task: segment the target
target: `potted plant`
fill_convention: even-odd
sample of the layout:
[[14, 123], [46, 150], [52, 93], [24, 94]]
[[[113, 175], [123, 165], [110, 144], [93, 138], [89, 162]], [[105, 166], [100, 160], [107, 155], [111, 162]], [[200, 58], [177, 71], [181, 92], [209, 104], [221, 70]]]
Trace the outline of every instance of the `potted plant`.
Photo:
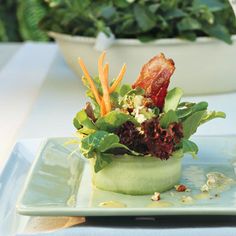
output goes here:
[[108, 50], [108, 59], [114, 62], [111, 66], [112, 77], [116, 76], [118, 72], [117, 66], [124, 61], [129, 62], [130, 67], [127, 71], [126, 81], [130, 82], [138, 76], [137, 71], [144, 62], [158, 52], [163, 51], [175, 59], [178, 68], [173, 86], [177, 84], [183, 88], [187, 94], [197, 94], [223, 92], [228, 92], [236, 89], [234, 78], [236, 71], [235, 63], [236, 47], [235, 41], [236, 23], [233, 11], [227, 0], [200, 0], [182, 1], [176, 0], [172, 1], [156, 0], [116, 0], [98, 1], [86, 0], [61, 1], [49, 0], [49, 12], [42, 20], [40, 24], [41, 28], [51, 33], [48, 34], [56, 40], [67, 62], [80, 77], [81, 71], [77, 64], [77, 55], [88, 58], [90, 73], [96, 73], [96, 58], [100, 52], [95, 50], [94, 46], [102, 33], [112, 40], [112, 44]]

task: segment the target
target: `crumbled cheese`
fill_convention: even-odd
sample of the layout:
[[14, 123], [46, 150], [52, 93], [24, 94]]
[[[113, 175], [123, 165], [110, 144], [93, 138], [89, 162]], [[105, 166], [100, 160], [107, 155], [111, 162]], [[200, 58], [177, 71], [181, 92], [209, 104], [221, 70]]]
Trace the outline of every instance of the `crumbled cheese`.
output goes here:
[[201, 188], [200, 190], [203, 192], [209, 192], [209, 188], [207, 184], [204, 184]]
[[189, 196], [182, 196], [181, 201], [184, 203], [191, 203], [193, 200], [193, 198]]
[[207, 180], [205, 184], [201, 187], [201, 191], [204, 192], [209, 192], [214, 189], [217, 189], [221, 191], [226, 188], [233, 184], [235, 182], [232, 179], [219, 172], [211, 172], [207, 174]]
[[136, 120], [140, 123], [144, 122], [146, 119], [146, 117], [142, 114], [136, 113], [135, 116]]
[[155, 192], [153, 196], [152, 195], [151, 200], [155, 201], [159, 201], [160, 199], [160, 193], [159, 192]]
[[208, 180], [207, 181], [207, 185], [210, 186], [215, 186], [216, 182], [216, 180], [213, 176], [209, 176]]
[[137, 108], [141, 107], [142, 105], [143, 96], [139, 95], [136, 95], [134, 98], [134, 107]]

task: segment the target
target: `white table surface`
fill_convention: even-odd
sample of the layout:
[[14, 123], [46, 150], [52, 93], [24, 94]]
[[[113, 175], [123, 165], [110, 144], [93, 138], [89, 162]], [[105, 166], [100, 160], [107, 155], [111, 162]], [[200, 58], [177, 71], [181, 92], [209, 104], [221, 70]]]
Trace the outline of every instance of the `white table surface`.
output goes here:
[[55, 55], [57, 48], [54, 44], [32, 43], [27, 43], [18, 48], [14, 48], [17, 50], [13, 56], [12, 45], [10, 50], [8, 46], [9, 54], [6, 53], [6, 49], [1, 48], [0, 61], [8, 60], [8, 63], [4, 64], [0, 71], [0, 149], [0, 169], [4, 161], [8, 156], [12, 147], [18, 138], [19, 132], [32, 108], [32, 107], [41, 87], [51, 63]]
[[0, 43], [0, 70], [5, 66], [12, 57], [17, 51], [17, 50], [21, 48], [22, 44], [23, 43]]
[[[72, 136], [74, 131], [72, 120], [77, 111], [81, 109], [85, 103], [85, 90], [80, 81], [68, 68], [54, 44], [44, 44], [26, 43], [16, 50], [15, 54], [8, 58], [8, 63], [5, 63], [2, 68], [0, 66], [0, 112], [0, 171], [3, 166], [4, 160], [6, 160], [14, 144], [18, 139], [27, 138], [53, 137], [60, 136]], [[236, 134], [236, 93], [186, 98], [193, 101], [205, 100], [209, 102], [209, 107], [227, 112], [227, 120], [217, 119], [205, 125], [198, 130], [198, 134], [202, 135], [229, 134]]]

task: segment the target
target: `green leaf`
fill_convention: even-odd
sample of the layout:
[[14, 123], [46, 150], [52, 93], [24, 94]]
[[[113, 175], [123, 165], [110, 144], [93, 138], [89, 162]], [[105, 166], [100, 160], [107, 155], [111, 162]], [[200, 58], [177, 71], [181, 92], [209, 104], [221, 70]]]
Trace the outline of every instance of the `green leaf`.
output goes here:
[[223, 25], [219, 24], [214, 24], [216, 25], [209, 25], [204, 27], [203, 30], [205, 32], [209, 35], [213, 37], [224, 41], [229, 44], [232, 44], [232, 41], [231, 36], [227, 28]]
[[116, 13], [116, 9], [112, 6], [107, 6], [103, 8], [101, 12], [101, 16], [102, 16], [107, 20], [108, 20], [113, 17]]
[[129, 91], [128, 91], [126, 95], [128, 96], [135, 95], [141, 95], [145, 94], [145, 93], [144, 89], [143, 89], [139, 87], [138, 87], [134, 89], [132, 89]]
[[117, 135], [110, 133], [102, 139], [99, 146], [99, 150], [102, 152], [104, 152], [111, 148], [112, 145], [115, 144], [119, 143], [119, 137]]
[[157, 11], [160, 6], [160, 4], [158, 3], [154, 3], [150, 5], [148, 6], [150, 7], [148, 7], [151, 12], [154, 13]]
[[182, 109], [183, 108], [189, 108], [195, 105], [197, 103], [189, 102], [182, 102], [178, 104], [178, 108]]
[[119, 107], [119, 101], [120, 97], [118, 93], [119, 92], [114, 91], [114, 92], [110, 94], [110, 99], [112, 107], [120, 108]]
[[137, 37], [139, 41], [145, 43], [150, 42], [154, 40], [156, 40], [156, 36], [151, 34], [149, 35], [141, 35]]
[[80, 149], [82, 154], [89, 158], [93, 157], [93, 152], [100, 149], [99, 148], [100, 144], [105, 137], [109, 135], [109, 133], [104, 131], [97, 131], [89, 135], [81, 140]]
[[124, 123], [128, 121], [130, 121], [136, 125], [138, 125], [138, 123], [135, 118], [127, 114], [117, 111], [112, 111], [110, 112], [104, 116], [99, 118], [95, 123], [98, 129], [107, 131], [111, 132], [113, 131]]
[[89, 135], [81, 140], [80, 145], [80, 149], [82, 154], [87, 158], [98, 158], [96, 162], [97, 170], [99, 170], [105, 166], [109, 162], [107, 158], [108, 156], [105, 154], [113, 154], [115, 148], [123, 149], [127, 151], [126, 153], [139, 156], [144, 154], [141, 154], [129, 149], [128, 147], [124, 145], [119, 143], [119, 137], [113, 133], [109, 133], [105, 131], [96, 131], [96, 132]]
[[151, 108], [152, 112], [155, 116], [159, 116], [160, 112], [160, 109], [157, 107], [153, 107], [155, 108]]
[[187, 153], [192, 155], [193, 157], [197, 157], [196, 156], [198, 152], [198, 147], [195, 143], [191, 141], [186, 139], [182, 139], [181, 141], [183, 150], [183, 153]]
[[151, 11], [144, 5], [136, 4], [135, 3], [134, 10], [134, 15], [137, 22], [139, 26], [142, 30], [144, 32], [145, 32], [155, 27], [156, 25], [156, 23]]
[[213, 119], [218, 118], [226, 118], [226, 114], [224, 112], [218, 111], [210, 111], [212, 112], [207, 112], [202, 118], [200, 122], [200, 124], [203, 124]]
[[164, 114], [160, 120], [160, 124], [162, 128], [166, 128], [168, 127], [170, 123], [177, 122], [178, 122], [178, 118], [175, 112], [176, 111], [170, 110], [168, 112]]
[[183, 94], [183, 90], [180, 88], [175, 88], [171, 90], [167, 93], [167, 95], [165, 99], [164, 108], [164, 112], [166, 113], [170, 110], [174, 110], [174, 111], [176, 110], [180, 100]]
[[95, 130], [97, 129], [94, 123], [87, 115], [84, 109], [82, 110], [76, 114], [76, 116], [73, 121], [74, 125], [77, 129], [81, 129], [79, 128], [84, 127]]
[[143, 156], [143, 154], [141, 153], [136, 152], [130, 149], [126, 146], [120, 143], [114, 143], [110, 145], [109, 148], [106, 148], [108, 149], [103, 152], [110, 153], [114, 153], [113, 151], [116, 149], [123, 149], [127, 151], [127, 153], [132, 155], [139, 156]]
[[130, 3], [126, 0], [114, 0], [114, 4], [119, 7], [121, 8], [125, 8], [129, 6]]
[[76, 117], [73, 119], [73, 124], [76, 129], [78, 130], [82, 128], [82, 126]]
[[[219, 33], [213, 33], [205, 29], [215, 23], [219, 24], [223, 27], [227, 28], [230, 34], [235, 34], [236, 30], [235, 17], [228, 1], [222, 0], [200, 0], [186, 1], [174, 0], [168, 1], [162, 0], [158, 1], [150, 0], [130, 0], [97, 1], [85, 0], [76, 0], [70, 1], [66, 0], [49, 0], [42, 1], [45, 6], [46, 15], [40, 22], [40, 28], [46, 31], [54, 31], [62, 33], [76, 35], [92, 37], [96, 37], [99, 31], [104, 31], [108, 33], [109, 28], [117, 39], [122, 38], [126, 38], [141, 39], [145, 41], [152, 39], [169, 38], [184, 38], [190, 40], [194, 40], [200, 36], [213, 36], [226, 41], [225, 37], [219, 36]], [[0, 27], [0, 36], [5, 40], [20, 40], [18, 26], [15, 15], [17, 4], [12, 4], [11, 8], [5, 7], [3, 3], [0, 8], [0, 22], [3, 22], [3, 27]], [[26, 14], [28, 18], [25, 22], [35, 21], [30, 17], [30, 14]], [[37, 12], [39, 8], [31, 8]], [[21, 13], [23, 18], [26, 16]], [[12, 27], [5, 27], [8, 25]], [[26, 2], [21, 0], [20, 2]]]
[[183, 31], [182, 33], [181, 31], [181, 36], [179, 38], [191, 41], [195, 41], [197, 37], [197, 34], [195, 32], [189, 31]]
[[200, 27], [202, 27], [200, 22], [199, 21], [195, 19], [190, 17], [185, 17], [187, 18], [183, 18], [180, 22], [177, 23], [177, 27], [179, 31], [194, 30], [198, 30], [202, 28]]
[[184, 120], [182, 124], [183, 124], [183, 128], [184, 138], [188, 139], [191, 135], [195, 133], [197, 129], [200, 124], [201, 120], [206, 113], [205, 109], [204, 111], [200, 111], [196, 112], [191, 115], [185, 120]]
[[208, 106], [208, 103], [206, 102], [200, 102], [196, 104], [192, 103], [191, 106], [184, 106], [187, 108], [178, 109], [176, 112], [177, 115], [179, 119], [184, 119], [186, 118], [193, 113], [199, 111], [206, 110]]
[[183, 17], [187, 15], [183, 10], [177, 8], [173, 9], [172, 9], [164, 13], [166, 14], [164, 15], [167, 20], [169, 20]]
[[134, 103], [134, 100], [135, 96], [142, 95], [146, 92], [141, 88], [137, 87], [137, 88], [129, 90], [123, 97], [120, 97], [120, 101], [119, 103], [121, 106], [125, 104], [130, 104]]
[[78, 133], [79, 131], [79, 133], [88, 135], [93, 133], [97, 131], [96, 130], [85, 127], [83, 127], [77, 130]]
[[128, 84], [124, 84], [120, 87], [119, 92], [119, 94], [121, 97], [125, 96], [128, 92], [132, 90], [131, 86]]
[[96, 158], [94, 168], [95, 173], [99, 172], [101, 170], [106, 167], [106, 166], [112, 162], [111, 156], [110, 154], [98, 153], [100, 152], [96, 153]]
[[223, 10], [226, 6], [226, 4], [221, 1], [217, 0], [194, 0], [193, 5], [193, 7], [206, 6], [207, 6], [208, 9], [212, 11], [216, 11]]

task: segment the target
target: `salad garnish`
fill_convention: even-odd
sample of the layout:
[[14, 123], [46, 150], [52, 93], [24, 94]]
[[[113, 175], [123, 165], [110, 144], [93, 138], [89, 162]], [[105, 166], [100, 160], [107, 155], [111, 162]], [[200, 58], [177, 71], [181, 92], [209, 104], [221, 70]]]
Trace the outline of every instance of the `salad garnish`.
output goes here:
[[163, 53], [161, 53], [153, 58], [143, 66], [136, 82], [132, 85], [125, 84], [121, 85], [121, 82], [124, 77], [126, 70], [126, 64], [123, 65], [120, 72], [112, 82], [109, 82], [109, 64], [104, 62], [106, 54], [104, 51], [98, 59], [98, 76], [92, 77], [89, 73], [82, 59], [77, 59], [84, 75], [82, 80], [87, 89], [86, 95], [91, 99], [91, 102], [87, 102], [85, 108], [78, 112], [73, 121], [74, 125], [77, 130], [76, 134], [80, 137], [79, 143], [81, 153], [87, 158], [95, 158], [95, 164], [94, 169], [96, 173], [101, 170], [112, 162], [113, 158], [118, 158], [125, 155], [131, 155], [140, 158], [151, 156], [165, 160], [171, 158], [181, 158], [186, 153], [191, 154], [194, 158], [198, 152], [198, 147], [190, 138], [196, 131], [199, 126], [215, 118], [225, 118], [225, 112], [207, 111], [208, 106], [207, 102], [194, 103], [181, 101], [183, 93], [182, 88], [174, 88], [168, 91], [170, 79], [175, 69], [175, 65], [173, 59], [167, 59]]

